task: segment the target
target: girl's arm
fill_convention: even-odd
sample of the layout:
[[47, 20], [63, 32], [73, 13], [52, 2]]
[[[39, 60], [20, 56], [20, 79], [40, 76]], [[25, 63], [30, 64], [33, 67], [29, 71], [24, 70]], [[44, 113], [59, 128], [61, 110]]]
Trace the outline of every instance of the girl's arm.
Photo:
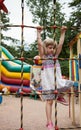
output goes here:
[[63, 44], [64, 42], [65, 34], [67, 27], [66, 26], [62, 26], [61, 31], [61, 33], [59, 43], [57, 46], [57, 50], [56, 54], [57, 56], [61, 53]]
[[41, 31], [44, 29], [40, 26], [38, 27], [37, 28], [37, 40], [38, 46], [39, 54], [41, 57], [42, 58], [44, 54], [43, 47], [43, 43], [41, 39]]

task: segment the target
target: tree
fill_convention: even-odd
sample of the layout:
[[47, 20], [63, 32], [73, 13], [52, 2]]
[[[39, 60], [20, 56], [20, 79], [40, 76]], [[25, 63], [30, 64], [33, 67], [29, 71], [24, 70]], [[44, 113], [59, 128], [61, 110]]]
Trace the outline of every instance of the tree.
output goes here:
[[4, 13], [5, 12], [0, 12], [1, 16], [1, 24], [6, 26], [4, 27], [2, 27], [1, 30], [2, 30], [1, 33], [1, 44], [4, 43], [5, 45], [5, 41], [11, 40], [12, 43], [17, 43], [19, 40], [16, 39], [8, 36], [6, 34], [6, 37], [3, 33], [5, 30], [7, 32], [10, 28], [7, 27], [7, 25], [11, 24], [9, 23], [10, 19], [9, 20], [8, 14]]
[[[34, 23], [38, 23], [41, 27], [42, 26], [46, 27], [43, 32], [42, 35], [42, 39], [45, 39], [47, 36], [53, 38], [54, 36], [54, 29], [50, 28], [49, 27], [49, 26], [53, 26], [55, 22], [56, 27], [57, 26], [67, 25], [66, 24], [67, 22], [66, 21], [64, 15], [65, 17], [65, 14], [61, 12], [61, 7], [62, 7], [59, 2], [56, 2], [56, 11], [54, 8], [53, 2], [50, 0], [28, 0], [26, 1], [28, 8], [29, 6], [29, 9], [31, 12], [33, 16], [32, 20]], [[67, 57], [67, 53], [69, 56], [68, 52], [69, 48], [68, 50], [67, 43], [69, 42], [65, 41], [65, 43], [63, 47], [63, 51], [64, 50], [61, 54], [60, 56], [63, 57]], [[56, 37], [54, 38], [58, 41], [59, 41], [60, 31], [59, 29], [56, 29], [55, 32]], [[61, 65], [64, 67], [65, 64], [65, 68], [66, 68], [63, 72], [67, 73], [68, 76], [68, 63], [64, 64], [65, 63], [63, 62], [61, 62]], [[32, 50], [32, 47], [31, 49], [32, 51], [30, 51], [29, 49], [29, 53], [32, 52], [33, 52], [33, 54], [31, 56], [33, 57], [33, 55], [34, 54], [38, 53], [37, 52], [36, 50], [36, 53], [34, 53], [34, 51], [34, 49]], [[35, 48], [37, 46], [32, 46]], [[33, 45], [36, 45], [36, 41], [35, 44]], [[63, 71], [63, 68], [62, 69]]]
[[[30, 64], [34, 64], [33, 60], [34, 56], [38, 55], [38, 48], [37, 48], [37, 43], [31, 44], [29, 45], [29, 49], [27, 51], [24, 52], [24, 56], [25, 58], [30, 58], [29, 60], [27, 59], [26, 62]], [[31, 59], [31, 60], [30, 59]]]
[[[32, 20], [34, 23], [38, 23], [41, 27], [42, 26], [46, 27], [43, 32], [42, 35], [42, 39], [44, 39], [48, 36], [49, 37], [54, 38], [54, 30], [55, 29], [49, 28], [49, 26], [53, 26], [54, 24], [54, 22], [56, 26], [61, 26], [65, 24], [66, 26], [66, 21], [64, 17], [65, 15], [65, 14], [61, 12], [61, 8], [62, 6], [58, 3], [60, 2], [56, 2], [56, 11], [54, 8], [53, 2], [50, 0], [44, 1], [46, 0], [39, 0], [41, 1], [37, 0], [28, 0], [26, 1], [28, 8], [29, 6], [29, 9], [31, 12], [33, 16]], [[58, 42], [59, 41], [60, 31], [59, 29], [56, 29], [55, 32], [56, 37], [55, 38]], [[55, 18], [54, 16], [55, 14]], [[54, 21], [55, 19], [55, 22]], [[67, 42], [66, 43], [67, 45]]]
[[[61, 6], [57, 1], [56, 6], [56, 10], [53, 9], [54, 6], [52, 1], [50, 0], [45, 1], [47, 0], [39, 0], [41, 1], [37, 0], [28, 0], [26, 1], [28, 8], [29, 6], [29, 9], [31, 12], [33, 16], [32, 22], [33, 21], [35, 23], [37, 23], [41, 26], [47, 27], [49, 28], [47, 28], [43, 31], [42, 38], [45, 39], [46, 37], [46, 36], [54, 38], [53, 37], [54, 30], [50, 28], [47, 26], [52, 26], [54, 25], [54, 21], [55, 19], [55, 23], [57, 26], [61, 26], [64, 22], [65, 24], [65, 20], [64, 15], [65, 14], [61, 13]], [[55, 13], [55, 17], [54, 19], [54, 15]], [[57, 38], [58, 40], [58, 37]]]
[[80, 30], [81, 32], [81, 10], [80, 12], [81, 8], [81, 1], [79, 0], [73, 0], [73, 1], [69, 3], [69, 8], [70, 6], [73, 10], [70, 17], [69, 21], [70, 25], [70, 28], [72, 26], [76, 28], [72, 31], [71, 30], [72, 37], [76, 37], [75, 36]]
[[[4, 24], [9, 22], [9, 17], [8, 19], [7, 14], [0, 12], [1, 22], [0, 20], [1, 23], [0, 24], [4, 25]], [[5, 31], [9, 30], [6, 28], [1, 28], [1, 30]], [[4, 36], [2, 32], [1, 33], [1, 39], [4, 39]]]
[[73, 11], [71, 16], [74, 22], [74, 25], [78, 27], [81, 27], [81, 10], [80, 12], [81, 8], [81, 0], [73, 0], [70, 4], [69, 2], [69, 6], [72, 7], [73, 7]]
[[21, 56], [18, 54], [17, 48], [16, 50], [15, 46], [10, 45], [12, 44], [8, 45], [7, 46], [6, 41], [12, 41], [10, 42], [14, 44], [15, 42], [16, 44], [20, 41], [11, 37], [7, 36], [7, 32], [6, 35], [5, 37], [5, 34], [3, 32], [5, 31], [6, 33], [10, 28], [9, 29], [7, 25], [11, 24], [9, 23], [10, 19], [9, 20], [8, 14], [5, 13], [1, 11], [0, 13], [1, 15], [1, 22], [0, 20], [1, 24], [1, 25], [5, 25], [5, 27], [1, 27], [1, 33], [0, 31], [1, 35], [1, 45], [5, 47], [7, 50], [8, 48], [9, 53], [10, 51], [12, 55], [17, 57]]
[[[81, 30], [81, 10], [80, 12], [81, 8], [81, 1], [79, 0], [71, 0], [73, 1], [69, 3], [69, 7], [71, 7], [73, 11], [72, 10], [71, 15], [67, 23], [68, 27], [69, 28], [71, 28], [68, 30], [67, 40], [68, 38], [68, 44]], [[74, 47], [74, 51], [76, 55], [76, 50], [77, 50], [75, 45]], [[73, 29], [71, 29], [72, 28], [73, 26]], [[72, 35], [69, 35], [70, 34]]]

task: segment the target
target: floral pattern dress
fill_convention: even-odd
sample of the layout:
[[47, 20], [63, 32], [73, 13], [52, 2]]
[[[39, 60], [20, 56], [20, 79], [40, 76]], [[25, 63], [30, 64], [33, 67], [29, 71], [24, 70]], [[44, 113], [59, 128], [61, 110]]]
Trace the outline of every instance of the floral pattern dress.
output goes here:
[[[53, 99], [55, 99], [55, 94], [54, 96], [53, 92], [55, 89], [55, 83], [54, 68], [54, 64], [55, 60], [52, 60], [53, 56], [48, 55], [48, 56], [45, 57], [49, 60], [44, 60], [44, 62], [42, 64], [43, 68], [42, 66], [43, 69], [41, 71], [41, 79], [42, 91], [43, 95], [42, 96], [44, 100]], [[69, 80], [65, 79], [62, 78], [61, 69], [60, 65], [58, 60], [56, 60], [56, 65], [55, 63], [56, 67], [56, 82], [57, 88], [59, 92], [64, 92], [68, 90], [69, 88], [73, 86], [74, 82], [74, 81]]]

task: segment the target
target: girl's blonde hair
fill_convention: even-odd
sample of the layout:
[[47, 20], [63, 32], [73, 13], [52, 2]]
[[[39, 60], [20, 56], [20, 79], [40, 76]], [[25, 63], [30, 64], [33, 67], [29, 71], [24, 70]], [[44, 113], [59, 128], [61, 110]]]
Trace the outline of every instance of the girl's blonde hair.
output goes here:
[[53, 54], [55, 55], [57, 47], [57, 42], [50, 38], [48, 38], [44, 40], [43, 43], [44, 54], [47, 55], [47, 48], [49, 45], [53, 45], [54, 50]]

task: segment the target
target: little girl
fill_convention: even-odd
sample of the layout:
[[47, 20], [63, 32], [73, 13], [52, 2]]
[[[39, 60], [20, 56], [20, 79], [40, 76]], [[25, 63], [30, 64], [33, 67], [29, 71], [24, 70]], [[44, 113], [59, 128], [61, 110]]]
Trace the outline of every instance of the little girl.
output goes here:
[[[54, 58], [58, 58], [58, 57], [61, 52], [64, 41], [66, 29], [68, 29], [64, 26], [62, 26], [61, 30], [61, 34], [59, 42], [59, 44], [55, 43], [57, 42], [50, 38], [48, 38], [43, 41], [41, 39], [41, 32], [43, 28], [41, 27], [37, 27], [37, 38], [39, 53], [41, 58], [44, 59], [49, 59], [47, 60], [42, 60], [42, 63], [41, 78], [42, 91], [43, 95], [42, 96], [43, 98], [46, 102], [46, 111], [47, 123], [46, 127], [47, 125], [48, 130], [52, 130], [54, 129], [52, 121], [52, 109], [53, 101], [55, 98], [55, 94], [53, 94], [54, 90], [55, 90], [55, 86], [54, 71], [54, 63], [55, 61], [51, 59]], [[62, 92], [67, 90], [72, 86], [74, 82], [69, 80], [63, 79], [62, 78], [61, 72], [60, 65], [57, 59], [56, 61], [56, 82], [58, 91]], [[59, 97], [58, 98], [59, 100]]]

